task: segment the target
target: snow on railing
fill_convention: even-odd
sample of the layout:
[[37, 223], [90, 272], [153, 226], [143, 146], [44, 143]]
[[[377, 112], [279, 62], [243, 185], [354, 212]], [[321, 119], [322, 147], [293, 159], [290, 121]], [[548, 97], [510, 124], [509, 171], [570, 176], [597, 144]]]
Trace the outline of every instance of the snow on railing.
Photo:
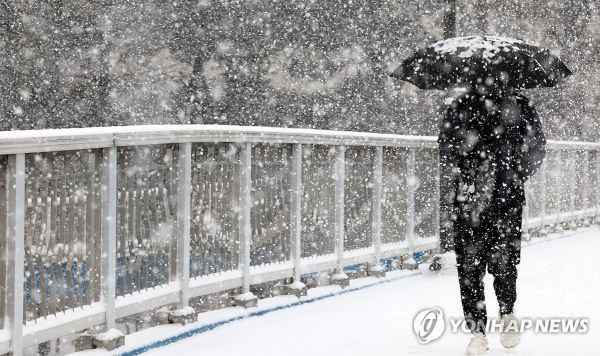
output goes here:
[[[344, 267], [367, 263], [375, 275], [381, 275], [381, 260], [439, 248], [439, 172], [436, 138], [352, 132], [254, 127], [184, 125], [180, 126], [152, 126], [0, 132], [0, 255], [0, 328], [0, 353], [19, 355], [24, 348], [92, 327], [114, 328], [117, 319], [177, 303], [179, 309], [188, 306], [190, 298], [237, 289], [240, 305], [252, 300], [250, 285], [292, 278], [296, 283], [306, 274], [334, 270], [333, 279], [344, 286]], [[528, 205], [524, 212], [524, 236], [561, 230], [564, 222], [571, 229], [598, 215], [600, 196], [600, 143], [550, 142], [546, 162], [528, 184]]]

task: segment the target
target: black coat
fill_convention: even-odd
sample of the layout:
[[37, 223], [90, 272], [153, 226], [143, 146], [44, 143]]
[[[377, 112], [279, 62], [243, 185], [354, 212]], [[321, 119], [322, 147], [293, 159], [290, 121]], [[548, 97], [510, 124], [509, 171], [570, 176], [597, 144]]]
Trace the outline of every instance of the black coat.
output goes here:
[[472, 225], [478, 225], [480, 215], [491, 208], [499, 206], [515, 206], [525, 204], [524, 183], [540, 166], [545, 156], [545, 139], [537, 112], [526, 97], [519, 95], [512, 95], [497, 97], [469, 93], [454, 99], [448, 108], [440, 130], [439, 143], [441, 164], [450, 166], [452, 171], [452, 190], [449, 195], [459, 217], [470, 220]]

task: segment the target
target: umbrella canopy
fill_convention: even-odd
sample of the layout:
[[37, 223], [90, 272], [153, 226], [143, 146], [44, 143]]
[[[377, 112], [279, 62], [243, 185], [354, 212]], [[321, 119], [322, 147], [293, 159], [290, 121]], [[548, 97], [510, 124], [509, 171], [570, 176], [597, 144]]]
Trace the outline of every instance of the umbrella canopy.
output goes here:
[[421, 49], [405, 60], [390, 76], [407, 81], [423, 89], [447, 89], [455, 87], [505, 87], [520, 88], [553, 87], [563, 79], [572, 73], [558, 57], [550, 53], [548, 49], [528, 44], [520, 40], [488, 36], [472, 36], [452, 38], [439, 41], [426, 48]]

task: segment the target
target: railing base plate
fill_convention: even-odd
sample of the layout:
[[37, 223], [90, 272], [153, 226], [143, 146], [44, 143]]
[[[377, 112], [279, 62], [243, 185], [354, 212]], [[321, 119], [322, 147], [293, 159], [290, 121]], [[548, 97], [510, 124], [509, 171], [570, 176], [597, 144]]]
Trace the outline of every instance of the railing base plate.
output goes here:
[[77, 352], [92, 349], [104, 349], [108, 351], [111, 351], [117, 348], [125, 345], [125, 335], [120, 331], [114, 328], [102, 333], [95, 333], [95, 331], [91, 329], [80, 335], [76, 341], [75, 339], [75, 347]]

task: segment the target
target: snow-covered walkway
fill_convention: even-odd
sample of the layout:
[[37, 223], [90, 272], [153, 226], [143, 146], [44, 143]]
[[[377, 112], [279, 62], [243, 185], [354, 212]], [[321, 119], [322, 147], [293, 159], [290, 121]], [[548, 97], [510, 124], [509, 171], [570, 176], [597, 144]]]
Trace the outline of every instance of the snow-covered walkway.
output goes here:
[[[240, 319], [167, 345], [149, 350], [145, 355], [349, 355], [461, 355], [469, 339], [469, 335], [462, 332], [452, 333], [448, 318], [461, 318], [459, 290], [455, 271], [433, 275], [423, 266], [418, 272], [398, 271], [388, 273], [389, 283], [369, 278], [352, 281], [352, 289], [371, 283], [379, 284], [327, 298], [318, 297], [340, 290], [331, 286], [309, 290], [309, 297], [320, 300], [266, 313], [259, 316]], [[600, 231], [592, 229], [585, 232], [566, 232], [564, 236], [551, 236], [547, 239], [535, 239], [530, 243], [525, 243], [519, 268], [517, 311], [520, 317], [543, 318], [589, 318], [589, 330], [583, 334], [536, 333], [527, 331], [517, 349], [508, 350], [501, 347], [497, 332], [490, 335], [490, 355], [600, 355], [600, 274], [598, 270], [598, 255], [600, 251]], [[148, 343], [216, 321], [257, 312], [234, 308], [200, 315], [200, 324], [185, 326], [163, 326], [128, 336], [126, 349], [117, 350], [122, 353]], [[425, 345], [419, 343], [413, 331], [413, 319], [419, 311], [432, 307], [441, 307], [446, 318], [446, 330], [440, 339]], [[498, 308], [491, 281], [489, 274], [486, 278], [486, 296], [489, 317], [495, 317]], [[294, 297], [279, 297], [260, 301], [260, 311], [295, 301]], [[108, 354], [104, 351], [93, 350], [81, 354]]]

